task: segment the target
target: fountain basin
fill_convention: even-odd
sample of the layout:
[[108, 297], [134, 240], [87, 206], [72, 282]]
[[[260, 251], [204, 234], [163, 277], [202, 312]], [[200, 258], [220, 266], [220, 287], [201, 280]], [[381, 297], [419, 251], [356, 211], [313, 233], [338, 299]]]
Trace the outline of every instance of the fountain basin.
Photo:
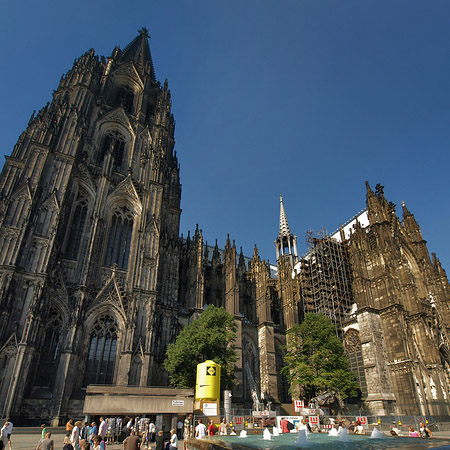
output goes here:
[[[344, 441], [338, 436], [330, 436], [326, 433], [318, 433], [308, 434], [306, 442], [302, 441], [299, 443], [297, 434], [290, 433], [277, 436], [271, 436], [271, 440], [264, 439], [263, 435], [248, 435], [244, 440], [238, 436], [216, 436], [200, 440], [189, 440], [188, 447], [190, 450], [208, 448], [220, 449], [249, 450], [259, 449], [266, 450], [297, 450], [301, 449], [314, 450], [363, 450], [403, 449], [406, 450], [419, 450], [443, 448], [447, 450], [450, 450], [450, 440], [397, 437], [386, 436], [380, 439], [373, 439], [370, 434], [366, 435], [346, 435]], [[206, 443], [213, 446], [207, 447], [203, 445]], [[193, 441], [197, 441], [198, 446]]]

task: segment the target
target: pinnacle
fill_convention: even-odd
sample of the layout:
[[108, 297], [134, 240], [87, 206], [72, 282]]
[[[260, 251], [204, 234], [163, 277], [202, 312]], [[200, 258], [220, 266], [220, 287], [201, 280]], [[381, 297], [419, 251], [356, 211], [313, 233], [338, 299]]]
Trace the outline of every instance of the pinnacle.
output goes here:
[[290, 228], [287, 219], [283, 203], [283, 199], [281, 195], [280, 196], [280, 216], [279, 235], [282, 236], [290, 236], [291, 234]]

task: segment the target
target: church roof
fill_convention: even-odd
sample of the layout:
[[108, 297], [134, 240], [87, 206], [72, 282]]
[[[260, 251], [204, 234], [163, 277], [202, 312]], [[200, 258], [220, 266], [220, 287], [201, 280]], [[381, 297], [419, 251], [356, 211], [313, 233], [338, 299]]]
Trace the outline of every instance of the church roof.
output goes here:
[[140, 76], [144, 76], [147, 63], [150, 67], [150, 75], [153, 81], [156, 82], [156, 76], [148, 41], [149, 36], [148, 31], [144, 26], [139, 32], [139, 35], [126, 46], [122, 52], [120, 60], [123, 62], [132, 61]]

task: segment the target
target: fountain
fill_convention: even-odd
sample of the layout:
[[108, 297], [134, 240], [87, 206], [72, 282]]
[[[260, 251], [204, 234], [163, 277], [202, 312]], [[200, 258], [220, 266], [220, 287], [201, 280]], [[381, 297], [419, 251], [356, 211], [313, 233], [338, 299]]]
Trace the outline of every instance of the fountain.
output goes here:
[[275, 425], [273, 428], [272, 435], [275, 436], [279, 436], [280, 434], [280, 433], [277, 427]]
[[242, 438], [246, 438], [247, 436], [247, 432], [246, 430], [242, 430], [240, 433], [240, 436], [238, 437]]
[[306, 445], [307, 443], [307, 436], [306, 429], [300, 429], [298, 432], [298, 438], [296, 443], [299, 445]]
[[338, 432], [336, 428], [331, 428], [329, 431], [328, 436], [336, 437], [338, 436]]
[[336, 428], [331, 429], [330, 435], [325, 432], [317, 433], [306, 433], [306, 430], [301, 430], [297, 433], [281, 433], [275, 439], [269, 430], [265, 428], [262, 434], [248, 434], [244, 440], [239, 436], [214, 436], [207, 438], [210, 442], [220, 444], [214, 448], [229, 449], [238, 448], [242, 450], [336, 450], [391, 450], [395, 449], [408, 450], [419, 450], [443, 448], [450, 449], [450, 440], [432, 439], [421, 439], [406, 437], [395, 437], [383, 434], [377, 429], [366, 435], [358, 435], [348, 434], [347, 429], [342, 428], [339, 434]]
[[349, 442], [348, 430], [345, 428], [341, 428], [339, 432], [339, 438], [340, 440], [345, 442]]
[[272, 436], [268, 428], [265, 428], [263, 432], [263, 439], [266, 440], [272, 440]]
[[384, 434], [378, 430], [379, 429], [373, 428], [370, 438], [373, 439], [381, 439], [387, 437]]

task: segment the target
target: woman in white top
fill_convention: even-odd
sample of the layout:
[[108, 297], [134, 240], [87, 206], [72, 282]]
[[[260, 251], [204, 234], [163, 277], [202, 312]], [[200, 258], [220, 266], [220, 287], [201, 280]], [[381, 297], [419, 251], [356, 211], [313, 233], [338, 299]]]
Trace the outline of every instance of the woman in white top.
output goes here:
[[178, 439], [175, 428], [170, 430], [171, 435], [170, 442], [170, 450], [177, 450], [178, 448]]
[[80, 435], [80, 429], [82, 425], [83, 424], [79, 421], [78, 421], [74, 423], [76, 424], [72, 430], [71, 439], [71, 443], [74, 448], [74, 450], [80, 450], [80, 445], [79, 441]]

